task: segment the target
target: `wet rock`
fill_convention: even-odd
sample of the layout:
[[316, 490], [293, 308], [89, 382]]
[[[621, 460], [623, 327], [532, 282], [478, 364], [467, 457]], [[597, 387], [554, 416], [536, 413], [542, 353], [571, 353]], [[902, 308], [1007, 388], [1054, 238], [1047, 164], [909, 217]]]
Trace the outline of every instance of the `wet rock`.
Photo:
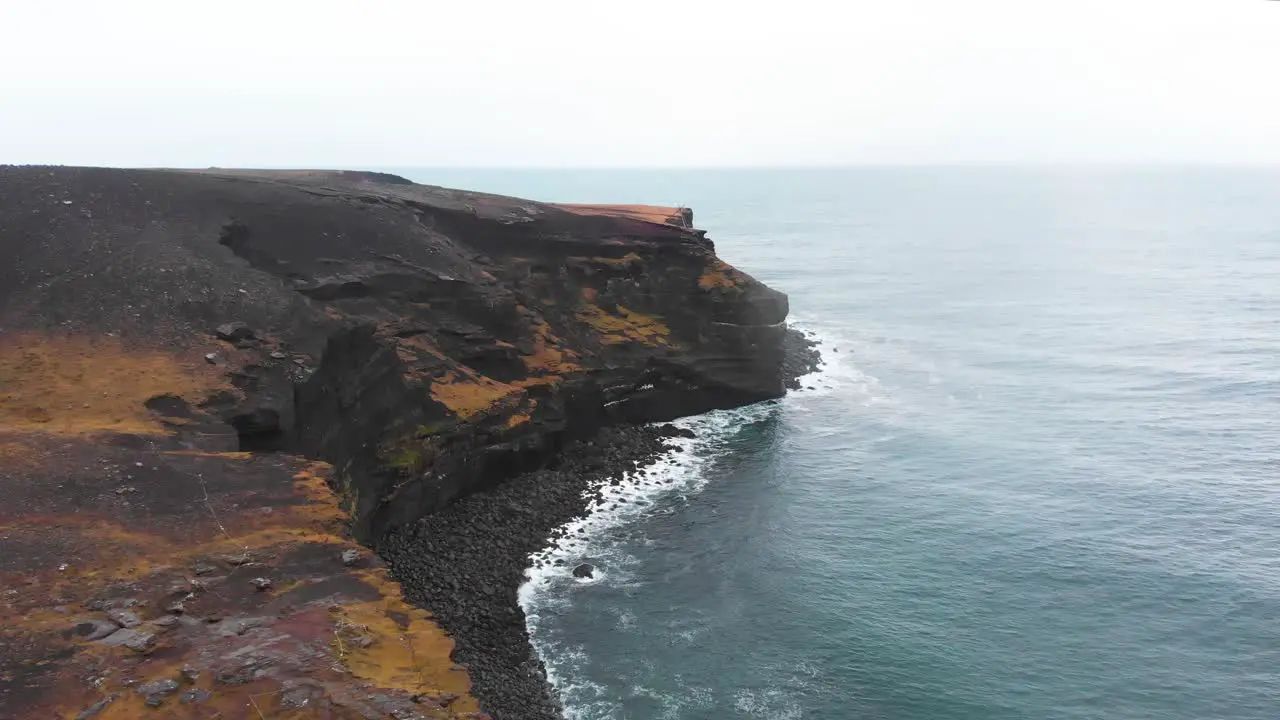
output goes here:
[[126, 628], [134, 628], [141, 624], [141, 618], [135, 613], [129, 610], [121, 609], [112, 609], [107, 612], [108, 618], [119, 626]]
[[144, 684], [134, 688], [138, 693], [145, 696], [145, 702], [148, 706], [155, 707], [159, 707], [167, 696], [175, 692], [180, 688], [180, 684], [176, 680], [170, 679], [163, 679]]
[[177, 625], [181, 621], [173, 615], [167, 615], [155, 619], [149, 622], [145, 627], [151, 628], [162, 631], [170, 629]]
[[86, 708], [75, 716], [75, 720], [89, 720], [99, 715], [109, 705], [116, 700], [119, 696], [115, 694], [110, 694]]
[[240, 661], [235, 665], [218, 670], [215, 674], [215, 682], [231, 685], [242, 685], [253, 681], [260, 672], [264, 672], [271, 663], [261, 658], [251, 656]]
[[219, 623], [215, 631], [219, 636], [228, 637], [243, 635], [250, 630], [256, 628], [265, 626], [270, 624], [276, 619], [269, 616], [261, 616], [257, 617], [246, 617], [238, 618]]
[[201, 689], [194, 688], [184, 692], [181, 696], [179, 702], [184, 705], [188, 704], [199, 703], [204, 701], [211, 697], [211, 693]]
[[161, 679], [138, 686], [135, 688], [140, 694], [149, 695], [167, 695], [179, 689], [180, 685], [176, 680], [170, 679]]
[[311, 683], [304, 682], [290, 681], [291, 686], [283, 689], [281, 693], [279, 703], [282, 710], [299, 710], [324, 697], [324, 689]]
[[120, 647], [125, 647], [138, 652], [147, 652], [154, 647], [156, 640], [155, 634], [151, 632], [126, 628], [118, 630], [100, 641], [104, 645]]
[[665, 433], [667, 437], [676, 437], [689, 439], [693, 439], [697, 437], [693, 431], [687, 428], [669, 424], [662, 427], [663, 432]]
[[77, 636], [85, 639], [91, 641], [99, 640], [106, 637], [119, 630], [120, 628], [117, 624], [108, 621], [95, 619], [88, 619], [78, 622], [73, 628], [73, 633]]
[[589, 578], [593, 577], [595, 569], [593, 565], [586, 563], [577, 565], [573, 570], [572, 573], [575, 578]]
[[215, 331], [218, 339], [230, 342], [235, 342], [248, 339], [252, 339], [255, 335], [254, 331], [244, 322], [236, 321], [218, 326]]

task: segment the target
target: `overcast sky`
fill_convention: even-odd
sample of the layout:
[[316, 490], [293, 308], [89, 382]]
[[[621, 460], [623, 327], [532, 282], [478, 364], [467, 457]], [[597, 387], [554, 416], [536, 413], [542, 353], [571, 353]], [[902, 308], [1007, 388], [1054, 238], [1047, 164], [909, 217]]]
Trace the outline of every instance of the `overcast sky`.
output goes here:
[[682, 166], [922, 163], [1280, 163], [1280, 1], [1248, 0], [793, 0], [769, 3], [647, 0], [643, 2], [371, 0], [224, 0], [204, 2], [121, 0], [0, 0], [0, 162], [190, 166]]

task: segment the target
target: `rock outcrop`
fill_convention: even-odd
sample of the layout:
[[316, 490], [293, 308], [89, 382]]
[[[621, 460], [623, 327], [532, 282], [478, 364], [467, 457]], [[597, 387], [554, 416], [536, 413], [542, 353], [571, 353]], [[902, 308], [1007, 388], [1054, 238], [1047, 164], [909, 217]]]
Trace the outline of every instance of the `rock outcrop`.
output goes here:
[[[0, 167], [0, 489], [9, 499], [0, 513], [0, 717], [134, 717], [145, 706], [215, 705], [228, 717], [263, 706], [317, 717], [452, 716], [477, 711], [465, 673], [448, 659], [453, 646], [420, 610], [407, 607], [374, 558], [351, 552], [460, 499], [551, 463], [562, 447], [610, 425], [660, 420], [777, 397], [784, 392], [787, 298], [722, 262], [685, 209], [632, 206], [560, 206], [425, 186], [379, 173], [132, 170]], [[138, 626], [116, 630], [115, 610], [134, 612]]]

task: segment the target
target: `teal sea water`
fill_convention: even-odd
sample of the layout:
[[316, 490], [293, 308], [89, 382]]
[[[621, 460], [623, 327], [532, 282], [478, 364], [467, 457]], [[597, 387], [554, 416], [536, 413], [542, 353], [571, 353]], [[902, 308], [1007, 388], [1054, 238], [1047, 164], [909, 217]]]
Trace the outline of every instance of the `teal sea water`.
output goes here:
[[685, 421], [700, 436], [652, 471], [673, 479], [673, 489], [657, 495], [627, 486], [627, 513], [592, 517], [589, 540], [564, 552], [600, 565], [603, 576], [585, 583], [555, 572], [536, 573], [522, 595], [533, 635], [573, 718], [1128, 719], [1280, 719], [1280, 172], [1233, 170], [882, 169], [799, 171], [398, 171], [419, 181], [559, 201], [645, 202], [690, 205], [724, 258], [790, 295], [795, 320], [823, 340], [828, 365], [786, 400]]

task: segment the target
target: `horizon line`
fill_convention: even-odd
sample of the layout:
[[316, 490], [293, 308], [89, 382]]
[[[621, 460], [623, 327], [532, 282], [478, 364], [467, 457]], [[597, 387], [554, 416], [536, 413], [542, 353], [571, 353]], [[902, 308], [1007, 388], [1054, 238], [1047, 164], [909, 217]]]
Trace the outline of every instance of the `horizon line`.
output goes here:
[[0, 162], [0, 166], [18, 167], [22, 166], [188, 170], [231, 169], [336, 171], [361, 169], [380, 171], [409, 170], [464, 171], [533, 171], [600, 172], [623, 171], [645, 172], [696, 171], [824, 171], [878, 169], [1248, 169], [1255, 170], [1280, 169], [1280, 161], [1253, 162], [1201, 161], [1111, 161], [1063, 162], [1029, 161], [1025, 162], [926, 162], [814, 164], [634, 165], [456, 165], [352, 163], [345, 164], [101, 164], [34, 162]]

